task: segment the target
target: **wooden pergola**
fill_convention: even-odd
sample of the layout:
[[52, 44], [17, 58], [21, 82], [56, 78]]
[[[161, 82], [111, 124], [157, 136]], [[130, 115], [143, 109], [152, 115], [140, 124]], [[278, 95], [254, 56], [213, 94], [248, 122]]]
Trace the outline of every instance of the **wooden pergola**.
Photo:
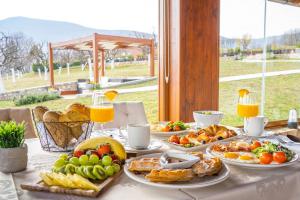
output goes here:
[[106, 35], [95, 33], [89, 36], [56, 43], [48, 43], [49, 59], [49, 65], [50, 83], [51, 87], [55, 87], [54, 80], [53, 53], [53, 49], [62, 50], [68, 49], [79, 50], [93, 50], [93, 60], [94, 78], [94, 82], [99, 83], [99, 50], [101, 53], [101, 76], [105, 76], [105, 50], [120, 49], [139, 48], [143, 46], [148, 46], [150, 49], [150, 76], [154, 76], [154, 39], [148, 39], [136, 38], [120, 36]]

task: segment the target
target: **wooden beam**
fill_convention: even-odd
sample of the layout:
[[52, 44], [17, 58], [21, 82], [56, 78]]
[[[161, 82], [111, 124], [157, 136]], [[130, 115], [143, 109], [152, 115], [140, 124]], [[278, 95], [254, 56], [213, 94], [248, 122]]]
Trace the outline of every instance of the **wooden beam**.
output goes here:
[[98, 43], [96, 35], [96, 34], [95, 32], [93, 39], [93, 56], [94, 72], [94, 81], [95, 83], [99, 83], [99, 73], [98, 62], [99, 64], [98, 55]]
[[155, 50], [154, 41], [153, 38], [150, 46], [150, 76], [155, 76], [155, 62], [154, 64]]
[[55, 84], [54, 86], [54, 74], [53, 59], [53, 53], [52, 44], [50, 43], [48, 43], [48, 65], [50, 77], [50, 87], [54, 88]]
[[101, 75], [102, 77], [105, 76], [105, 54], [103, 53], [105, 53], [103, 48], [101, 51]]
[[99, 42], [102, 41], [108, 41], [112, 42], [127, 43], [125, 44], [132, 43], [137, 43], [141, 45], [151, 45], [151, 39], [136, 38], [130, 37], [117, 36], [109, 35], [99, 34], [95, 33], [97, 34], [97, 39]]
[[73, 45], [80, 44], [88, 42], [92, 42], [93, 38], [93, 34], [91, 37], [91, 35], [89, 36], [83, 37], [75, 39], [62, 42], [52, 43], [52, 48], [55, 49], [67, 46]]
[[160, 0], [159, 18], [160, 37], [159, 41], [160, 55], [159, 94], [164, 97], [159, 99], [159, 113], [160, 120], [174, 120], [193, 121], [192, 113], [196, 110], [218, 110], [219, 78], [219, 28], [220, 6], [220, 0], [208, 0], [204, 1], [194, 0]]

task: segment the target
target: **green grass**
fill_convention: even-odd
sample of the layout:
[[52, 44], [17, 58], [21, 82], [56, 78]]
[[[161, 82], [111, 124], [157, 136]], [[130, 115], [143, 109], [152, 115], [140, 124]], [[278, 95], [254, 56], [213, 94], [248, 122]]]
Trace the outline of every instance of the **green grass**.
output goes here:
[[[33, 87], [41, 86], [45, 85], [49, 85], [49, 80], [45, 80], [42, 72], [42, 79], [39, 78], [38, 73], [30, 73], [24, 74], [22, 78], [16, 79], [16, 83], [12, 83], [11, 76], [7, 81], [5, 77], [3, 77], [3, 81], [7, 92], [8, 91]], [[111, 77], [124, 77], [145, 76], [149, 76], [149, 66], [145, 65], [132, 64], [132, 65], [119, 66], [112, 70], [111, 70], [109, 66], [106, 70], [106, 76]], [[58, 75], [58, 70], [54, 70], [55, 83], [64, 82], [76, 81], [83, 78], [89, 79], [89, 73], [87, 68], [83, 72], [80, 67], [70, 67], [70, 76], [67, 75], [67, 69], [65, 68], [62, 69], [61, 75]], [[157, 64], [155, 71], [157, 75], [158, 69]]]
[[[300, 113], [300, 88], [299, 86], [300, 74], [290, 75], [270, 77], [266, 78], [266, 102], [265, 115], [271, 120], [287, 119], [288, 115], [288, 111], [292, 108], [296, 108]], [[241, 125], [243, 119], [236, 115], [236, 106], [238, 99], [237, 91], [241, 88], [246, 88], [257, 93], [257, 100], [260, 102], [261, 79], [256, 79], [244, 80], [220, 83], [220, 110], [225, 113], [224, 124], [233, 125]], [[149, 92], [142, 92], [126, 94], [123, 94], [118, 97], [118, 101], [140, 101], [144, 102], [146, 112], [150, 122], [154, 122], [158, 120], [157, 116], [158, 110], [158, 97], [157, 91], [153, 91]], [[238, 61], [227, 61], [221, 58], [220, 65], [220, 73], [222, 77], [242, 74], [257, 73], [261, 72], [261, 63], [246, 63]], [[132, 65], [130, 66], [119, 67], [114, 70], [107, 69], [107, 75], [112, 77], [129, 76], [137, 76], [148, 75], [148, 67], [144, 65]], [[52, 109], [57, 110], [61, 110], [65, 108], [65, 106], [73, 102], [81, 102], [88, 105], [92, 102], [90, 97], [86, 97], [73, 100], [60, 99], [37, 104], [47, 106]], [[15, 86], [6, 82], [11, 89], [22, 87], [27, 87], [41, 84], [42, 81], [46, 85], [48, 82], [37, 80], [34, 74], [25, 74], [21, 82], [20, 80]], [[300, 63], [290, 62], [278, 62], [274, 63], [268, 63], [267, 71], [272, 71], [296, 69], [300, 69]], [[85, 78], [88, 76], [88, 72], [83, 72], [78, 68], [71, 68], [71, 77], [66, 76], [66, 72], [62, 72], [63, 75], [59, 78], [56, 71], [57, 81], [65, 81], [76, 80], [79, 78]], [[150, 81], [134, 85], [126, 85], [117, 88], [129, 88], [149, 86], [157, 84], [157, 80]], [[0, 108], [13, 107], [15, 106], [12, 101], [0, 101]], [[35, 104], [26, 106], [27, 107], [32, 107], [36, 106]]]
[[[220, 75], [221, 77], [232, 76], [240, 75], [257, 73], [261, 73], [262, 71], [262, 63], [260, 62], [255, 63], [251, 63], [239, 61], [221, 59], [220, 62]], [[278, 71], [287, 70], [300, 69], [300, 63], [298, 62], [277, 62], [271, 63], [273, 62], [268, 62], [267, 65], [267, 72]]]

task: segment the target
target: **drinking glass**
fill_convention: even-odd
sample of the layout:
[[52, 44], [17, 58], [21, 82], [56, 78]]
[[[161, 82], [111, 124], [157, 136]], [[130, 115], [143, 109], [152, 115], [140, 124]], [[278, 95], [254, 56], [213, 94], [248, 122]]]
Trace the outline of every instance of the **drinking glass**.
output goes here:
[[95, 122], [100, 123], [101, 129], [101, 133], [104, 134], [104, 124], [113, 121], [114, 117], [114, 110], [112, 101], [106, 98], [106, 96], [99, 92], [94, 92], [92, 98], [92, 105], [90, 109], [90, 115], [91, 121]]
[[249, 93], [239, 97], [237, 108], [237, 112], [238, 116], [243, 117], [244, 117], [244, 129], [245, 133], [247, 133], [247, 129], [248, 121], [249, 118], [258, 116], [259, 112], [259, 105], [256, 100], [256, 94], [252, 92], [249, 92]]

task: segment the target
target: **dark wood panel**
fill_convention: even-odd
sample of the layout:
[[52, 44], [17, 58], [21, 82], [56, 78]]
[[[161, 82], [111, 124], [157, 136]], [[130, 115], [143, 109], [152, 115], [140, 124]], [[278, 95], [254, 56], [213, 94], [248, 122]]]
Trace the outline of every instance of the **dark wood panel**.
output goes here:
[[[160, 0], [160, 7], [165, 3], [169, 9], [160, 9], [160, 41], [160, 51], [164, 51], [160, 55], [160, 72], [160, 90], [159, 94], [165, 94], [159, 97], [160, 103], [160, 120], [178, 120], [193, 121], [192, 113], [194, 110], [213, 109], [218, 109], [219, 77], [219, 30], [220, 0]], [[167, 75], [165, 70], [169, 68], [170, 74], [169, 82], [167, 84], [163, 76]], [[163, 14], [168, 18], [167, 23], [162, 20]], [[165, 31], [169, 29], [169, 34]]]

